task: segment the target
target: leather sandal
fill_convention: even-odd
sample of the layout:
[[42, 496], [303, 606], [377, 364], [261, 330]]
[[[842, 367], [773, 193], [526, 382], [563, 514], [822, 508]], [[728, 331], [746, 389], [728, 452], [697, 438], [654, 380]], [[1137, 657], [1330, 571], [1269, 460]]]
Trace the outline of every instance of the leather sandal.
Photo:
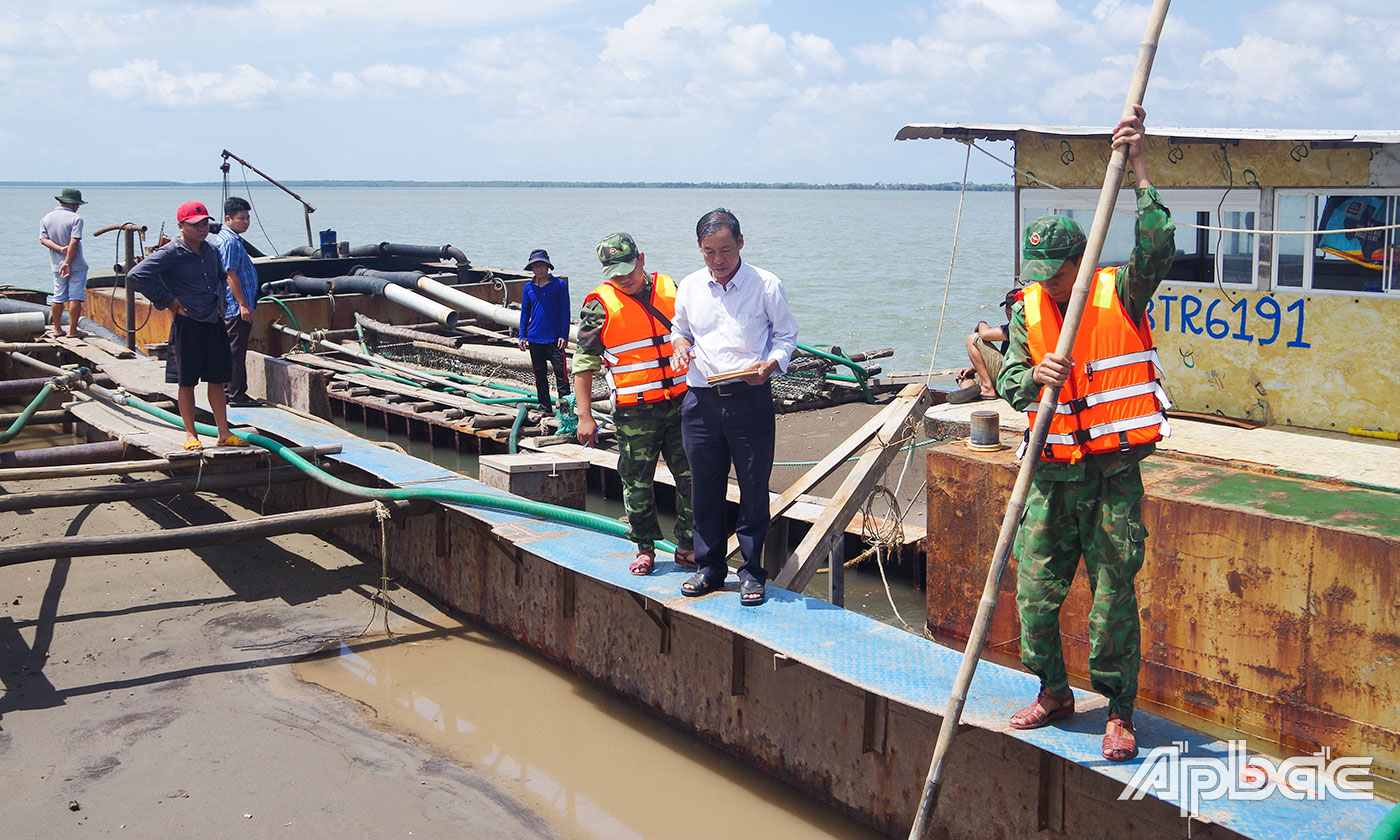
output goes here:
[[740, 601], [743, 606], [758, 606], [766, 602], [766, 591], [764, 583], [753, 579], [746, 579], [741, 581], [740, 590]]
[[687, 549], [677, 548], [673, 556], [676, 564], [684, 568], [693, 569], [698, 569], [698, 565], [695, 559], [695, 551], [692, 549]]
[[655, 549], [639, 549], [634, 560], [629, 568], [630, 573], [637, 576], [646, 576], [651, 574], [654, 568], [655, 558]]
[[1042, 688], [1034, 702], [1015, 713], [1010, 719], [1009, 724], [1011, 728], [1019, 730], [1028, 730], [1042, 727], [1055, 720], [1074, 715], [1074, 698], [1072, 692], [1063, 697], [1057, 697], [1046, 688]]
[[1119, 762], [1131, 760], [1139, 755], [1134, 732], [1131, 722], [1118, 718], [1109, 718], [1102, 746], [1102, 756], [1111, 761]]
[[681, 584], [681, 593], [688, 597], [700, 597], [722, 588], [724, 584], [723, 580], [713, 580], [703, 571], [698, 571]]

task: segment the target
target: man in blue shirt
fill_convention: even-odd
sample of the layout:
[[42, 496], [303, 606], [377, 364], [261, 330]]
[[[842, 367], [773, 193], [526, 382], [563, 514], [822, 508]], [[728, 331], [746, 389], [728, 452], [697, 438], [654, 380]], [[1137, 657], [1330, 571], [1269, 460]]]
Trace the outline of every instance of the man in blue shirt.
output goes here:
[[570, 325], [570, 304], [567, 282], [551, 274], [553, 267], [546, 250], [537, 248], [530, 253], [526, 268], [534, 274], [534, 279], [522, 289], [519, 341], [520, 349], [530, 353], [534, 373], [540, 412], [553, 414], [548, 382], [548, 366], [552, 364], [560, 399], [570, 394], [570, 378], [564, 363], [564, 349], [568, 340]]
[[[167, 381], [178, 382], [178, 407], [187, 435], [185, 450], [197, 451], [203, 448], [196, 431], [194, 386], [202, 380], [208, 383], [208, 401], [215, 419], [219, 446], [244, 446], [247, 442], [229, 432], [224, 387], [231, 377], [232, 359], [222, 318], [227, 277], [217, 249], [207, 242], [211, 217], [202, 203], [192, 200], [181, 205], [177, 212], [180, 236], [150, 254], [128, 272], [128, 282], [159, 310], [169, 309], [174, 315], [168, 346]], [[241, 289], [235, 288], [234, 295], [244, 307]]]
[[[227, 199], [224, 206], [225, 222], [213, 241], [227, 275], [223, 317], [232, 357], [231, 379], [225, 387], [226, 404], [237, 407], [257, 406], [260, 402], [247, 394], [246, 354], [253, 325], [253, 311], [257, 304], [259, 285], [254, 267], [241, 238], [250, 226], [250, 203], [237, 196]], [[240, 290], [241, 295], [235, 295], [234, 289]]]

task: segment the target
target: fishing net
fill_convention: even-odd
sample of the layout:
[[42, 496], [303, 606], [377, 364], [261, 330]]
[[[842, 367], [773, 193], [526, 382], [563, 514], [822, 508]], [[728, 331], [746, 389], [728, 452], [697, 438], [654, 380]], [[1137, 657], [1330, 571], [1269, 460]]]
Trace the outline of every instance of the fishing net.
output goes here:
[[[535, 385], [533, 371], [528, 368], [466, 358], [446, 350], [441, 351], [410, 342], [389, 344], [381, 341], [375, 352], [390, 360], [457, 374], [493, 380], [500, 383], [533, 389]], [[774, 402], [781, 407], [792, 407], [829, 397], [832, 388], [826, 376], [835, 369], [833, 363], [821, 358], [800, 355], [792, 359], [788, 372], [772, 379]], [[596, 404], [605, 404], [610, 394], [605, 377], [595, 376], [592, 394]]]

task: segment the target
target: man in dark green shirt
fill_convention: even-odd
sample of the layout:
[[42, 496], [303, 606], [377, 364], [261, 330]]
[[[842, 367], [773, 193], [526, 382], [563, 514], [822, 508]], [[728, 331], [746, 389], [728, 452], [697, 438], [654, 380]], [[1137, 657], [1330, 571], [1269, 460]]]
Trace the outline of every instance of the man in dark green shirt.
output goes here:
[[[1138, 463], [1156, 449], [1152, 442], [1111, 451], [1090, 453], [1073, 462], [1042, 461], [1037, 468], [1013, 549], [1018, 565], [1017, 602], [1022, 631], [1022, 663], [1042, 680], [1037, 700], [1011, 717], [1011, 727], [1030, 730], [1074, 712], [1061, 646], [1059, 612], [1082, 555], [1094, 597], [1089, 616], [1091, 685], [1110, 700], [1103, 752], [1106, 759], [1129, 761], [1138, 752], [1131, 722], [1139, 662], [1139, 620], [1134, 580], [1143, 560], [1146, 532], [1141, 519], [1142, 486]], [[1171, 265], [1175, 251], [1174, 224], [1149, 179], [1142, 147], [1144, 111], [1137, 105], [1134, 116], [1116, 126], [1112, 146], [1128, 145], [1128, 163], [1136, 182], [1138, 222], [1132, 259], [1114, 275], [1114, 292], [1131, 322], [1142, 322], [1153, 295]], [[1046, 217], [1030, 224], [1024, 244], [1022, 282], [1042, 284], [1044, 295], [1063, 312], [1070, 298], [1085, 246], [1082, 229], [1067, 217]], [[1044, 385], [1064, 385], [1076, 368], [1093, 359], [1071, 359], [1049, 350], [1036, 359], [1029, 346], [1025, 303], [1018, 302], [1012, 309], [1009, 352], [997, 382], [997, 392], [1017, 411], [1035, 407]]]

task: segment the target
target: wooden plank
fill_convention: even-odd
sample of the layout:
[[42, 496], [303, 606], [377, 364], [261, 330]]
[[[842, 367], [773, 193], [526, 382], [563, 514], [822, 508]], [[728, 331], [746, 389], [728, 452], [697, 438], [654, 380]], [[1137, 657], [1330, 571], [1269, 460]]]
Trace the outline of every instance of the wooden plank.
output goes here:
[[[770, 504], [770, 519], [781, 517], [798, 498], [813, 488], [843, 464], [850, 457], [873, 438], [884, 423], [885, 414], [901, 400], [911, 399], [922, 389], [922, 385], [908, 385], [886, 409], [875, 415], [794, 482]], [[738, 550], [738, 541], [736, 536], [731, 535], [726, 546], [726, 557], [731, 556]]]
[[[805, 589], [824, 558], [823, 548], [829, 546], [833, 536], [846, 528], [869, 494], [880, 481], [886, 469], [900, 449], [894, 445], [885, 445], [863, 454], [797, 549], [774, 579], [774, 584], [789, 591], [800, 592]], [[893, 442], [911, 417], [927, 407], [930, 398], [923, 386], [908, 386], [918, 389], [918, 397], [907, 397], [908, 388], [880, 414], [885, 420], [877, 436], [880, 440]]]

